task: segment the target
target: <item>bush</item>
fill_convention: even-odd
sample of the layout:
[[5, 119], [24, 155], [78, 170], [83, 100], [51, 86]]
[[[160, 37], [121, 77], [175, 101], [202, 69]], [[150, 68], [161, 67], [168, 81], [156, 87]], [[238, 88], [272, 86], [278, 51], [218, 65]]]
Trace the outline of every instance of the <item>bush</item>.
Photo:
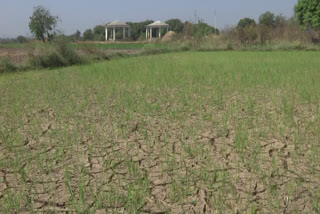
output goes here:
[[62, 39], [55, 40], [52, 44], [38, 47], [35, 52], [35, 54], [31, 54], [30, 53], [28, 63], [33, 67], [51, 68], [71, 65], [80, 64], [84, 62], [84, 59], [79, 56], [74, 50], [68, 47], [66, 41], [65, 41], [61, 38]]
[[18, 67], [12, 63], [9, 59], [3, 58], [5, 59], [1, 59], [0, 62], [0, 73], [5, 72], [13, 72], [18, 70]]
[[21, 43], [27, 43], [28, 41], [28, 39], [26, 37], [22, 36], [18, 36], [17, 39], [18, 42]]
[[86, 30], [83, 34], [83, 39], [86, 41], [92, 41], [94, 39], [94, 35], [91, 29]]
[[251, 44], [257, 39], [258, 35], [256, 31], [256, 27], [251, 25], [243, 28], [237, 28], [237, 32], [238, 38], [242, 45], [243, 44]]

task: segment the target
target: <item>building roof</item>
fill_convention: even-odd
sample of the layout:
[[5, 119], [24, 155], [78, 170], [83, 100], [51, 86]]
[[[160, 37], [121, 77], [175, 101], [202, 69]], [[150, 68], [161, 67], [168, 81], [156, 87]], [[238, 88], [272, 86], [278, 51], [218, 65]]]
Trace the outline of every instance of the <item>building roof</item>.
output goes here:
[[151, 24], [147, 25], [147, 27], [169, 27], [169, 25], [164, 22], [158, 21], [155, 22]]
[[126, 27], [130, 26], [125, 23], [118, 20], [110, 22], [105, 25], [107, 27]]

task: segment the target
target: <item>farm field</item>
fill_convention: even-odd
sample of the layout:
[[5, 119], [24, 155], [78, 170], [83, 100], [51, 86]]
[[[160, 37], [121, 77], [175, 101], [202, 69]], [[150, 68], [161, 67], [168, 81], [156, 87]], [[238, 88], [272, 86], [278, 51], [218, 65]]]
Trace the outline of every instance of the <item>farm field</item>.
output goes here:
[[[89, 56], [96, 52], [107, 54], [123, 53], [124, 54], [138, 54], [146, 50], [157, 49], [167, 49], [169, 45], [158, 43], [140, 43], [136, 42], [118, 43], [88, 42], [83, 42], [79, 43], [70, 43], [66, 46], [75, 50], [79, 54], [85, 56]], [[23, 44], [18, 43], [0, 44], [0, 59], [9, 59], [12, 63], [17, 64], [22, 64], [27, 59], [28, 55], [32, 53], [37, 52], [37, 48], [41, 48], [44, 47], [49, 48], [55, 45], [39, 43], [32, 42]]]
[[83, 213], [320, 213], [320, 59], [320, 52], [291, 51], [287, 52], [185, 52], [126, 58], [86, 65], [69, 67], [52, 70], [41, 70], [0, 75], [0, 213], [62, 212]]

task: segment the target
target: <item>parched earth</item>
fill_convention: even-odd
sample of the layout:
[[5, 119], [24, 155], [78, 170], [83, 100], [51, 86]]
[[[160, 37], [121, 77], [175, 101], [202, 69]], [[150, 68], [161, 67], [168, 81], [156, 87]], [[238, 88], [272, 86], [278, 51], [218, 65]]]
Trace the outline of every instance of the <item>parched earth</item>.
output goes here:
[[320, 213], [320, 208], [320, 133], [320, 122], [319, 87], [319, 53], [313, 52], [226, 52], [210, 53], [186, 52], [122, 59], [99, 63], [51, 70], [17, 73], [0, 76], [0, 181], [0, 213], [197, 213]]
[[[177, 119], [170, 118], [169, 111], [181, 107], [179, 103], [166, 105], [167, 115], [144, 115], [134, 112], [130, 120], [123, 121], [121, 114], [125, 114], [127, 109], [120, 109], [119, 114], [106, 115], [103, 108], [93, 101], [86, 111], [67, 118], [60, 118], [52, 108], [38, 109], [24, 116], [17, 127], [16, 133], [8, 132], [8, 136], [0, 139], [1, 170], [0, 175], [0, 203], [7, 204], [20, 200], [15, 210], [20, 213], [41, 212], [75, 212], [118, 213], [244, 213], [252, 212], [269, 213], [316, 213], [311, 201], [319, 191], [319, 179], [320, 166], [311, 161], [313, 154], [319, 149], [314, 140], [314, 135], [306, 129], [308, 122], [313, 121], [312, 113], [315, 109], [295, 105], [294, 122], [298, 126], [290, 128], [284, 124], [280, 125], [283, 133], [271, 137], [257, 132], [256, 125], [264, 125], [266, 130], [274, 128], [281, 110], [264, 104], [261, 114], [274, 119], [269, 125], [263, 115], [260, 119], [254, 118], [251, 110], [244, 106], [240, 111], [226, 117], [226, 109], [231, 108], [232, 104], [242, 102], [235, 97], [224, 109], [203, 106], [191, 113], [185, 113], [183, 118]], [[4, 141], [17, 133], [24, 138], [16, 146]], [[309, 140], [310, 144], [304, 144], [294, 141], [297, 133]], [[201, 112], [212, 114], [216, 118], [214, 123], [205, 120]], [[252, 125], [242, 126], [239, 121], [252, 118]], [[115, 108], [110, 99], [110, 104], [104, 108]], [[7, 208], [2, 206], [0, 211], [4, 212]], [[155, 102], [154, 98], [150, 98], [150, 102]], [[2, 134], [6, 131], [2, 125]]]

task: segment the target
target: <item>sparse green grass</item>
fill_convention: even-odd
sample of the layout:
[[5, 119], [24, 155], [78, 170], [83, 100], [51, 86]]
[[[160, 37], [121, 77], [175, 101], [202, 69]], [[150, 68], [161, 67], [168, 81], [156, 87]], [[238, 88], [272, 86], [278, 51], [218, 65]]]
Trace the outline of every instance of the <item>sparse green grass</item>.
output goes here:
[[319, 52], [292, 52], [186, 52], [127, 58], [87, 65], [0, 75], [0, 213], [31, 212], [122, 213], [188, 213], [192, 212], [235, 213], [320, 213], [320, 144], [320, 69]]

